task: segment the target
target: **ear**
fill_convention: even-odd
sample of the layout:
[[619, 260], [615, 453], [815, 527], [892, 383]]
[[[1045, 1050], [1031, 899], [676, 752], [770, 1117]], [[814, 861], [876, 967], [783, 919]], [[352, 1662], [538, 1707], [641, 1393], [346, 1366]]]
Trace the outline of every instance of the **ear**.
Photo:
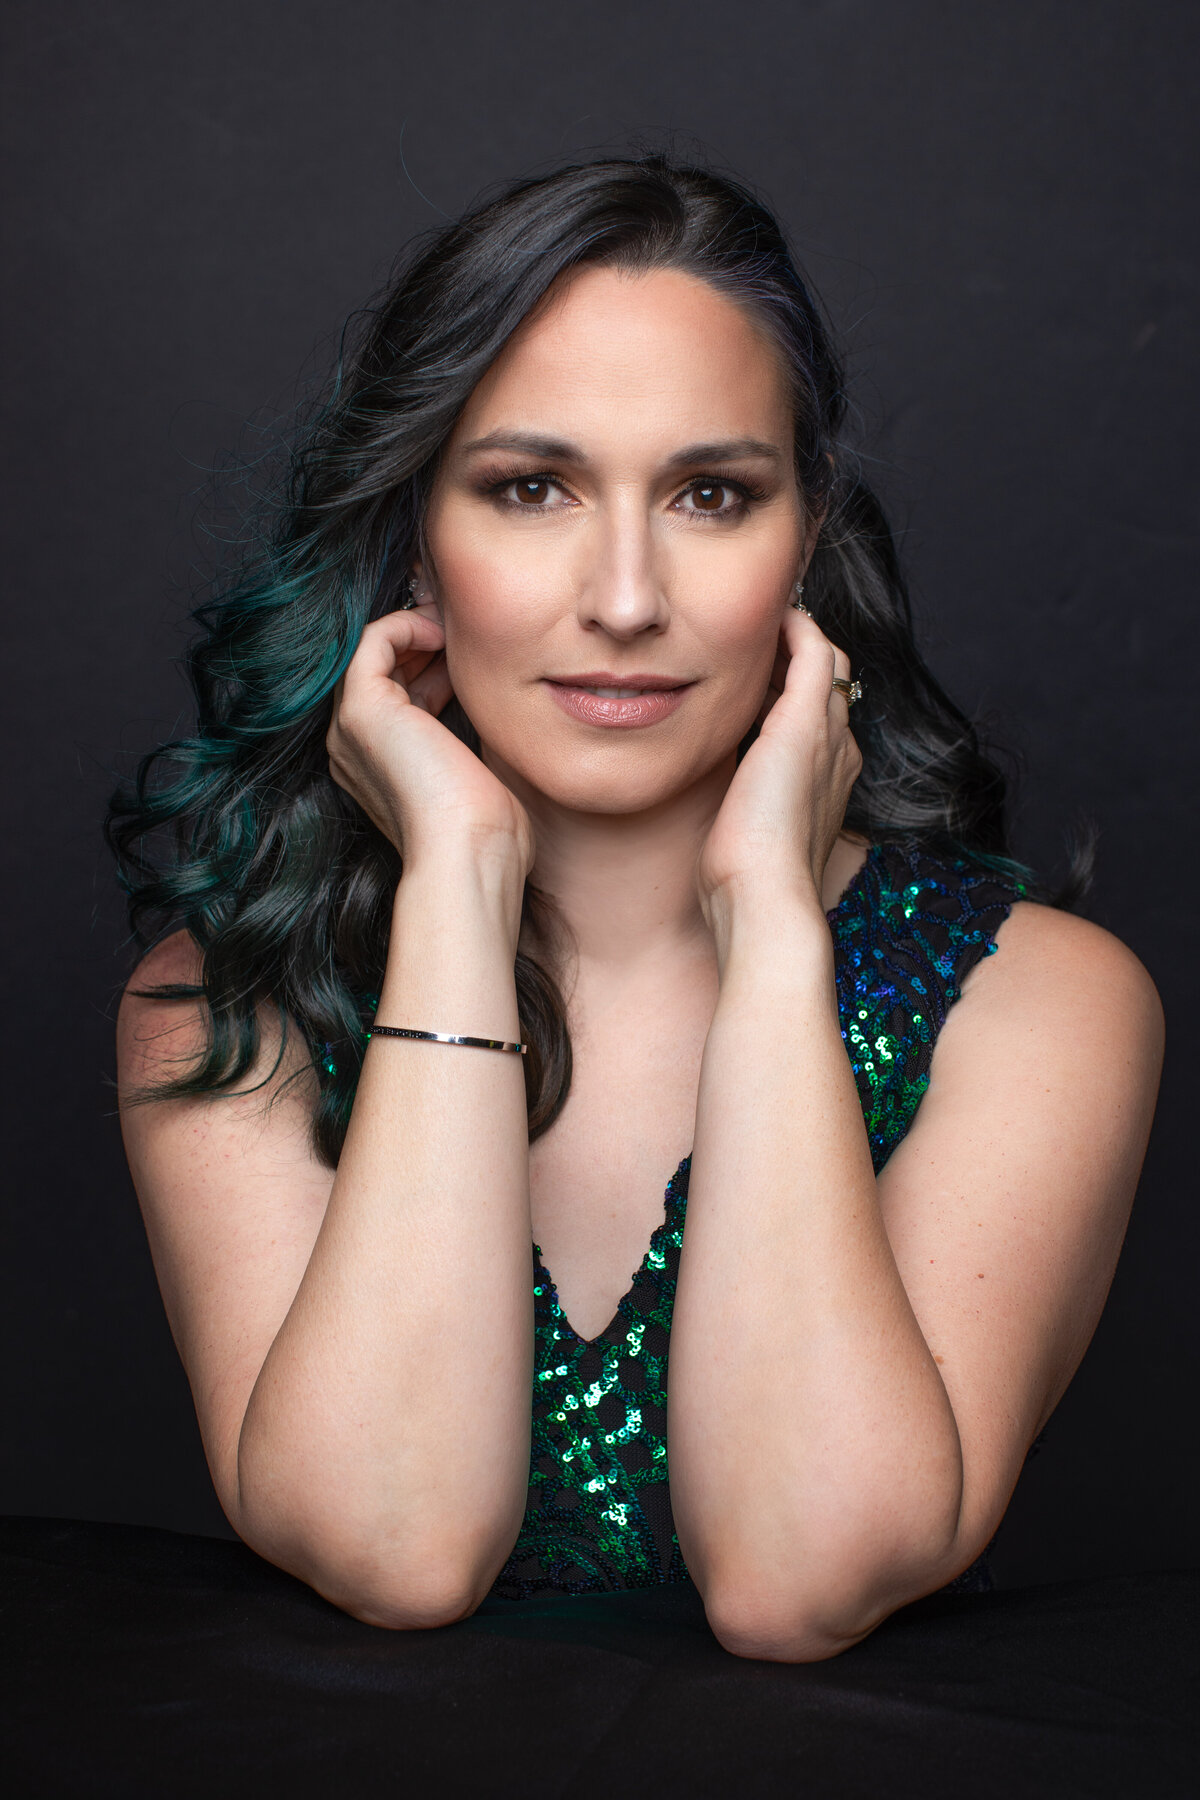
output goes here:
[[443, 612], [435, 584], [422, 558], [414, 558], [411, 568], [411, 577], [413, 584], [413, 598], [411, 604], [418, 607], [432, 606], [435, 610], [435, 615], [439, 623], [443, 623]]

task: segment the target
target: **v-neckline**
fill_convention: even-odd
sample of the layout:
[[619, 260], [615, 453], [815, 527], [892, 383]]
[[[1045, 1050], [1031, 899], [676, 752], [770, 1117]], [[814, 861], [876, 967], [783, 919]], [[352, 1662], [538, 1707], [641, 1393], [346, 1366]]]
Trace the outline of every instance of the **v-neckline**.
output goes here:
[[553, 1296], [562, 1324], [578, 1345], [585, 1349], [598, 1349], [612, 1342], [612, 1333], [623, 1317], [623, 1308], [642, 1283], [649, 1270], [652, 1257], [675, 1226], [679, 1215], [686, 1207], [686, 1194], [681, 1194], [678, 1185], [685, 1173], [690, 1174], [691, 1151], [681, 1161], [664, 1191], [663, 1218], [653, 1231], [643, 1258], [632, 1278], [630, 1286], [618, 1301], [612, 1317], [600, 1332], [590, 1339], [582, 1336], [571, 1323], [563, 1309], [553, 1277], [542, 1259], [540, 1247], [534, 1243], [535, 1273]]
[[[690, 1177], [691, 1153], [690, 1149], [668, 1182], [664, 1193], [663, 1218], [653, 1231], [644, 1256], [632, 1278], [630, 1286], [619, 1299], [611, 1319], [597, 1335], [589, 1339], [582, 1336], [571, 1323], [564, 1310], [553, 1278], [542, 1257], [540, 1246], [533, 1244], [535, 1276], [551, 1292], [563, 1325], [577, 1345], [586, 1350], [597, 1349], [611, 1341], [610, 1334], [623, 1316], [622, 1309], [645, 1277], [652, 1256], [675, 1223], [675, 1215], [686, 1207], [686, 1195], [679, 1195], [677, 1185], [686, 1170]], [[867, 869], [882, 847], [874, 841], [833, 908], [825, 912], [831, 927], [848, 907], [848, 902], [857, 897], [865, 878]]]

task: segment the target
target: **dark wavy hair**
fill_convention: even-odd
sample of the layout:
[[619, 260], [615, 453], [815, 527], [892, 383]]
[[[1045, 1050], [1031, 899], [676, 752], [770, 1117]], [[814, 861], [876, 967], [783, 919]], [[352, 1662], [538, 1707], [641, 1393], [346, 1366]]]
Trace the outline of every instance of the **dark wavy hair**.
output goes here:
[[[193, 615], [201, 630], [185, 659], [198, 710], [194, 734], [157, 747], [113, 795], [104, 828], [127, 895], [133, 939], [144, 947], [184, 925], [202, 953], [202, 983], [142, 990], [159, 998], [203, 998], [208, 1042], [190, 1070], [129, 1100], [229, 1092], [253, 1069], [260, 1050], [260, 1005], [277, 1009], [283, 1055], [289, 1029], [301, 1032], [320, 1087], [312, 1128], [315, 1153], [336, 1167], [354, 1100], [372, 1004], [382, 983], [392, 899], [401, 871], [400, 855], [329, 775], [325, 745], [332, 693], [368, 622], [400, 604], [440, 452], [471, 392], [509, 338], [560, 275], [583, 265], [688, 271], [748, 309], [780, 350], [794, 399], [796, 475], [808, 505], [823, 521], [806, 578], [806, 603], [865, 680], [866, 698], [850, 715], [864, 762], [846, 811], [846, 827], [867, 837], [912, 840], [982, 859], [1024, 881], [1030, 894], [1070, 906], [1087, 886], [1092, 849], [1077, 853], [1068, 886], [1052, 898], [1010, 853], [1004, 773], [922, 661], [913, 639], [908, 595], [887, 522], [842, 435], [846, 401], [842, 367], [773, 215], [739, 184], [706, 170], [650, 156], [585, 164], [516, 183], [419, 245], [381, 299], [348, 326], [333, 380], [297, 450], [267, 538]], [[518, 954], [515, 972], [525, 1058], [530, 1141], [554, 1122], [570, 1090], [571, 1056], [563, 1003], [553, 974], [532, 955]], [[477, 750], [472, 726], [454, 701], [443, 720]], [[547, 918], [532, 886], [525, 899], [534, 941]]]

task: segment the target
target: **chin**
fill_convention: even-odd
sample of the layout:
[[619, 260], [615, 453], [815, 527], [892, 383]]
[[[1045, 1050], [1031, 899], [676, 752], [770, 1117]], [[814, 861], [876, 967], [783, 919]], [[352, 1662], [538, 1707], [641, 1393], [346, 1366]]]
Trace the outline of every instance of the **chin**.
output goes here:
[[540, 796], [562, 810], [598, 816], [631, 816], [650, 811], [671, 801], [688, 784], [577, 781], [564, 783], [549, 779], [529, 784], [535, 786]]
[[674, 800], [712, 772], [719, 763], [735, 759], [736, 743], [700, 756], [663, 755], [648, 744], [627, 743], [582, 753], [577, 745], [544, 745], [546, 755], [535, 763], [528, 754], [496, 759], [502, 780], [511, 777], [557, 807], [573, 812], [603, 816], [626, 816], [652, 811]]

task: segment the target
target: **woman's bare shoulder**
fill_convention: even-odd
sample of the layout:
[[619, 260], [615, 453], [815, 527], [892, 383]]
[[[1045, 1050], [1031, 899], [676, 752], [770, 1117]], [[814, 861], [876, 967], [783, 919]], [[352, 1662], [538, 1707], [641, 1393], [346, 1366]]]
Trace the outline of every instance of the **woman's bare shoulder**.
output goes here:
[[[207, 1047], [209, 1035], [207, 1004], [202, 994], [166, 994], [154, 990], [199, 988], [203, 973], [203, 953], [191, 933], [181, 928], [151, 947], [141, 959], [124, 987], [116, 1019], [118, 1090], [123, 1097], [143, 1092], [187, 1071]], [[279, 1016], [271, 1005], [258, 1006], [259, 1049], [254, 1064], [238, 1087], [248, 1091], [245, 1105], [239, 1105], [238, 1095], [222, 1094], [223, 1110], [256, 1115], [262, 1112], [264, 1099], [274, 1101], [286, 1091], [285, 1113], [298, 1107], [306, 1118], [316, 1097], [315, 1076], [302, 1034], [293, 1027], [282, 1046]], [[167, 1103], [187, 1106], [206, 1103], [201, 1095], [195, 1102]], [[137, 1122], [130, 1119], [126, 1128], [137, 1131]]]
[[[964, 979], [961, 999], [951, 1008], [935, 1048], [933, 1073], [942, 1099], [930, 1109], [928, 1124], [940, 1117], [948, 1130], [964, 1118], [975, 1118], [978, 1134], [1000, 1133], [1010, 1147], [1024, 1140], [1059, 1141], [1068, 1116], [1079, 1140], [1072, 1153], [1128, 1170], [1141, 1160], [1154, 1109], [1163, 1055], [1163, 1010], [1155, 984], [1139, 958], [1115, 934], [1086, 919], [1037, 902], [1020, 901], [996, 931], [994, 954], [983, 957]], [[1132, 1199], [1132, 1182], [1125, 1182], [1121, 1192]]]
[[995, 936], [995, 954], [980, 962], [963, 983], [963, 997], [974, 996], [973, 1011], [985, 992], [995, 1006], [1020, 1001], [1023, 1012], [1033, 1007], [1040, 1013], [1066, 1004], [1074, 1015], [1078, 1007], [1125, 1017], [1131, 1030], [1161, 1030], [1162, 1007], [1156, 986], [1144, 964], [1118, 936], [1093, 921], [1045, 904], [1026, 900], [1016, 902]]
[[182, 928], [151, 947], [141, 958], [125, 986], [118, 1009], [117, 1026], [118, 1085], [124, 1091], [164, 1080], [179, 1070], [179, 1058], [193, 1058], [203, 1049], [207, 1032], [201, 999], [166, 998], [152, 990], [168, 987], [200, 985], [202, 974], [202, 952], [189, 932]]
[[202, 950], [187, 928], [179, 928], [147, 950], [138, 963], [127, 985], [128, 989], [139, 989], [167, 983], [198, 983], [201, 979], [203, 964]]

